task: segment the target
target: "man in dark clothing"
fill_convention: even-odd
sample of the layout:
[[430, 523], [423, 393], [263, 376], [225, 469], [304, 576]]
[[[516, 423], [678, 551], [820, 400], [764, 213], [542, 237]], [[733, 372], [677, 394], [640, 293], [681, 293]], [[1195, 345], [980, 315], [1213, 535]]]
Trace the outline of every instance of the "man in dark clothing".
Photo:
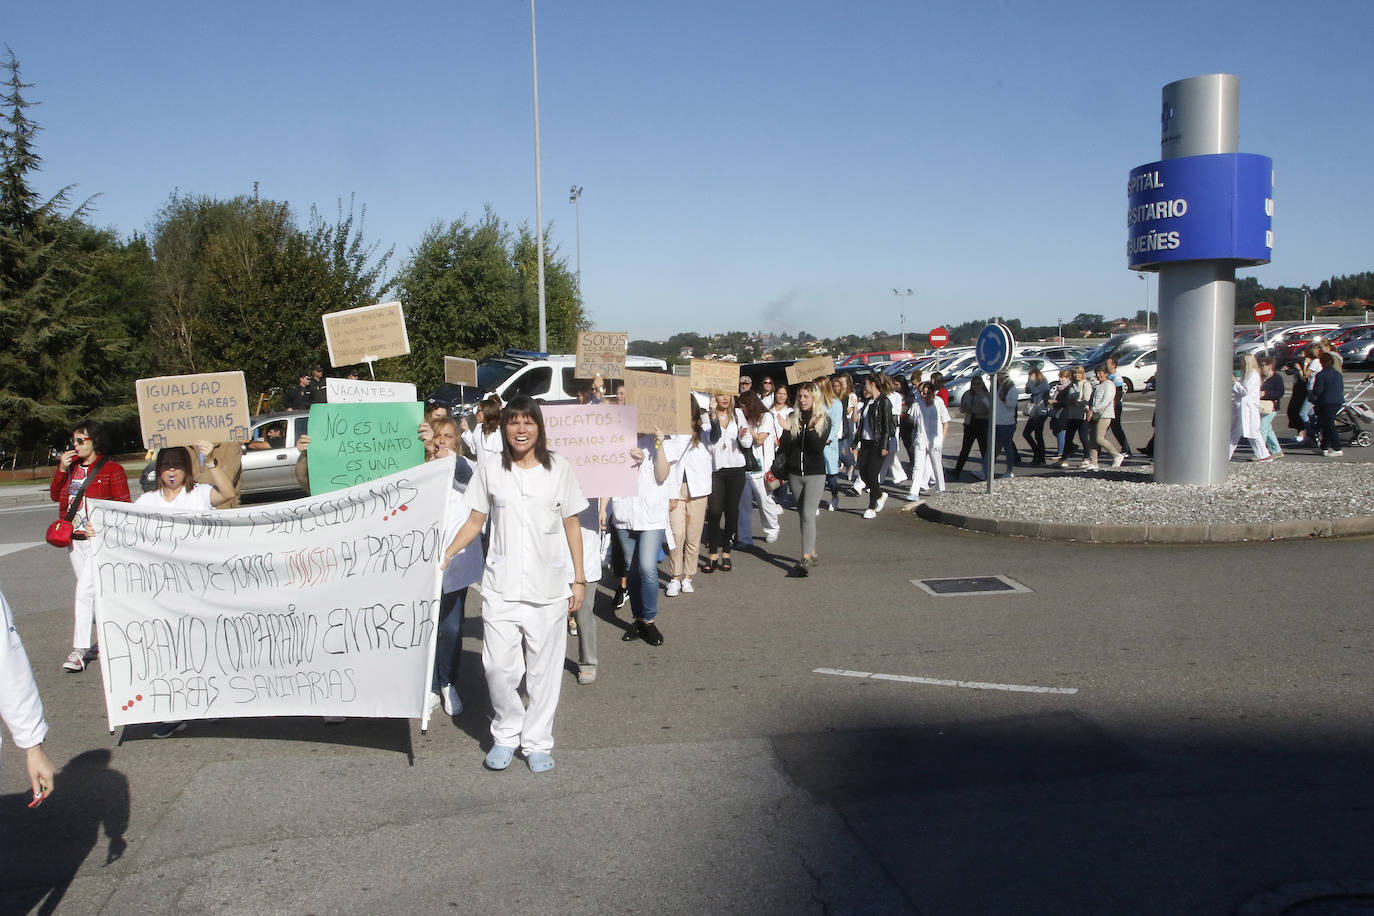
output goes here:
[[310, 374], [302, 374], [299, 378], [298, 385], [287, 391], [283, 397], [283, 402], [287, 410], [307, 410], [312, 402], [314, 394]]
[[1323, 351], [1319, 357], [1322, 368], [1314, 377], [1308, 398], [1313, 402], [1321, 433], [1322, 454], [1326, 457], [1338, 457], [1343, 455], [1342, 443], [1335, 425], [1335, 418], [1344, 401], [1343, 386], [1343, 377], [1335, 365], [1335, 358], [1331, 352]]
[[327, 403], [327, 388], [322, 366], [316, 365], [311, 370], [311, 385], [312, 403]]
[[1109, 431], [1120, 445], [1122, 453], [1127, 457], [1131, 457], [1131, 450], [1122, 425], [1122, 408], [1125, 390], [1124, 381], [1118, 371], [1118, 361], [1113, 357], [1108, 357], [1105, 362], [1109, 378], [1115, 386], [1115, 396], [1114, 400], [1115, 414], [1109, 426]]

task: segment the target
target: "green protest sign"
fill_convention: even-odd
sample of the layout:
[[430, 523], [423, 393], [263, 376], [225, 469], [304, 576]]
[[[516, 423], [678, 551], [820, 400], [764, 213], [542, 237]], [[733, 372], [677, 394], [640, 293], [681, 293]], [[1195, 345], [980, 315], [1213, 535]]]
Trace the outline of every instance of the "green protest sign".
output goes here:
[[422, 405], [418, 402], [404, 403], [324, 404], [311, 405], [309, 421], [310, 444], [306, 456], [312, 493], [316, 494], [346, 488], [422, 464], [424, 460], [424, 447], [416, 432], [422, 418]]

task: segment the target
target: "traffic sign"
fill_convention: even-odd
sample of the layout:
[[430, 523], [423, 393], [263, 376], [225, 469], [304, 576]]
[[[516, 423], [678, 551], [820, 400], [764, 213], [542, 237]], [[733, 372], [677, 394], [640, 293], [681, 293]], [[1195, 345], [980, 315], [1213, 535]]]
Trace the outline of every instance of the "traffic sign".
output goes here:
[[1274, 315], [1274, 308], [1271, 302], [1265, 301], [1259, 301], [1253, 308], [1254, 319], [1259, 323], [1266, 323], [1272, 319]]
[[947, 330], [942, 327], [938, 327], [929, 332], [928, 337], [928, 342], [931, 347], [937, 349], [941, 348], [947, 345], [949, 338]]
[[1009, 328], [999, 323], [994, 323], [986, 326], [979, 334], [976, 341], [975, 350], [979, 368], [986, 373], [996, 373], [1005, 370], [1011, 362], [1014, 340]]

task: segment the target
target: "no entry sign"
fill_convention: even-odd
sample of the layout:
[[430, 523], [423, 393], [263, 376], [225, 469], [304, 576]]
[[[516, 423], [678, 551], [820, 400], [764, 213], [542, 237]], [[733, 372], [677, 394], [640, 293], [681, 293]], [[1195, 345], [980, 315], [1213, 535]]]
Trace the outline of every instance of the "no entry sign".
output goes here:
[[938, 327], [929, 332], [928, 337], [928, 342], [931, 347], [937, 349], [941, 348], [947, 345], [949, 339], [947, 330], [942, 327]]
[[1254, 319], [1259, 323], [1266, 323], [1272, 319], [1274, 315], [1274, 308], [1271, 302], [1265, 301], [1259, 301], [1253, 308]]

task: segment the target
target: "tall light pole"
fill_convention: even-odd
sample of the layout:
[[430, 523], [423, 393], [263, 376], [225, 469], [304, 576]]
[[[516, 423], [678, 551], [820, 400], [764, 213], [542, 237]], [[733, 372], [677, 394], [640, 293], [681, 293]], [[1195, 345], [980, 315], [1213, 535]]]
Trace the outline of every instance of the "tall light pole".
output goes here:
[[575, 207], [576, 231], [576, 271], [579, 299], [583, 299], [580, 274], [580, 198], [584, 190], [581, 186], [573, 185], [570, 190], [570, 201]]
[[1305, 284], [1301, 286], [1303, 293], [1303, 318], [1304, 324], [1307, 320], [1307, 314], [1308, 298], [1310, 290], [1308, 285]]
[[1150, 331], [1149, 289], [1148, 278], [1144, 272], [1137, 272], [1137, 276], [1143, 281], [1145, 281], [1145, 310], [1146, 332]]
[[539, 347], [540, 352], [547, 352], [545, 273], [543, 259], [543, 248], [542, 195], [540, 145], [538, 89], [537, 47], [535, 21], [535, 0], [530, 0], [531, 16], [531, 39], [533, 78], [534, 134], [536, 201], [537, 269], [538, 295]]
[[[906, 350], [905, 333], [905, 326], [904, 303], [899, 316], [901, 332], [901, 349]], [[892, 292], [899, 297], [909, 297], [914, 295], [914, 291], [909, 288], [903, 292], [893, 287]]]

